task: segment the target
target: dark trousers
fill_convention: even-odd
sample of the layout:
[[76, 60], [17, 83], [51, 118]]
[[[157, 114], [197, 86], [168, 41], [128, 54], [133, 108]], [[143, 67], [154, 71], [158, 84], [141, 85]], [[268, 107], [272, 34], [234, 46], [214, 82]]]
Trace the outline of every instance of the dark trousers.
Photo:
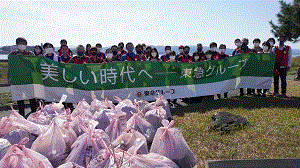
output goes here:
[[267, 89], [261, 89], [257, 89], [257, 93], [262, 93], [262, 90], [263, 90], [263, 93], [267, 94], [265, 93], [269, 90]]
[[[253, 94], [255, 89], [251, 89], [247, 88], [247, 92], [248, 96], [249, 94]], [[244, 95], [244, 88], [240, 88], [240, 94], [243, 95]]]
[[[23, 100], [19, 100], [21, 101], [17, 101], [18, 106], [19, 110], [19, 114], [23, 116], [24, 118], [25, 116], [25, 105]], [[29, 99], [30, 104], [31, 112], [36, 112], [37, 108], [37, 103], [36, 99]]]
[[287, 68], [277, 68], [277, 69], [279, 73], [279, 75], [278, 76], [274, 76], [274, 92], [278, 93], [279, 89], [279, 78], [280, 76], [281, 84], [281, 90], [283, 94], [286, 94], [286, 90], [287, 84], [286, 80], [287, 72]]

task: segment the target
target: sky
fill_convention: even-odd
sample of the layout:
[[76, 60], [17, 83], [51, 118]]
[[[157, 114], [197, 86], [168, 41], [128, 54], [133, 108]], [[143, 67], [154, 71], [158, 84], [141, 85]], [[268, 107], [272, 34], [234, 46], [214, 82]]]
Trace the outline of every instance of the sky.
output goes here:
[[[228, 48], [235, 48], [234, 41], [237, 38], [249, 38], [251, 47], [254, 38], [259, 38], [264, 41], [273, 36], [269, 22], [272, 20], [277, 24], [277, 19], [276, 15], [280, 10], [280, 3], [276, 0], [226, 1], [125, 1], [87, 1], [83, 0], [79, 1], [13, 1], [1, 0], [0, 7], [0, 21], [1, 27], [0, 42], [0, 46], [11, 45], [15, 44], [15, 39], [20, 36], [26, 38], [29, 45], [35, 45], [47, 42], [51, 42], [55, 47], [59, 46], [60, 39], [67, 39], [69, 46], [85, 45], [89, 42], [93, 47], [97, 43], [101, 43], [103, 47], [114, 45], [122, 41], [123, 43], [131, 42], [135, 45], [139, 43], [144, 43], [147, 45], [194, 45], [201, 43], [206, 46], [213, 42], [226, 44]], [[286, 43], [294, 49], [300, 49], [300, 42], [296, 43]], [[292, 0], [287, 0], [287, 2], [292, 2]]]

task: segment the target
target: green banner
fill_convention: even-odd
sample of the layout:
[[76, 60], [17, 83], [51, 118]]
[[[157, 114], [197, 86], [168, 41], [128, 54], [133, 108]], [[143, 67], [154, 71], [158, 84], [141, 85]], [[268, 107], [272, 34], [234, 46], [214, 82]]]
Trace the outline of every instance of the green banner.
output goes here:
[[[216, 61], [208, 61], [192, 63], [176, 63], [154, 62], [120, 62], [100, 64], [66, 64], [56, 62], [44, 57], [32, 56], [9, 56], [8, 61], [9, 67], [10, 81], [12, 86], [22, 86], [34, 84], [49, 88], [53, 87], [58, 88], [70, 88], [83, 91], [102, 91], [117, 90], [125, 88], [151, 88], [177, 86], [196, 86], [204, 84], [216, 83], [229, 80], [236, 79], [240, 77], [256, 77], [251, 79], [268, 79], [273, 76], [275, 58], [274, 54], [243, 54]], [[247, 84], [247, 82], [235, 87], [255, 87], [266, 88], [269, 83], [265, 84], [263, 80], [259, 84], [251, 83]], [[17, 87], [11, 87], [18, 93]], [[25, 99], [18, 96], [14, 99]], [[204, 95], [202, 92], [195, 95]], [[205, 95], [210, 94], [205, 92]], [[24, 97], [33, 97], [31, 96]]]

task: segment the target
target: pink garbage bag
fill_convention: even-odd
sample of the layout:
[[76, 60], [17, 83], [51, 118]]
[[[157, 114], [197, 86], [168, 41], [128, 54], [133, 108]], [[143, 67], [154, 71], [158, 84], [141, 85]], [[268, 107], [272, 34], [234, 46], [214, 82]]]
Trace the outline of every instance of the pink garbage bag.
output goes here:
[[[178, 165], [168, 158], [164, 156], [154, 153], [151, 153], [147, 154], [141, 154], [133, 155], [127, 154], [123, 160], [121, 168], [122, 167], [129, 167], [134, 168], [132, 167], [138, 168], [142, 168], [140, 167], [147, 168], [154, 168], [158, 167], [169, 168], [179, 168]], [[120, 154], [122, 153], [117, 153], [118, 157]]]
[[92, 113], [90, 111], [90, 106], [85, 100], [84, 98], [83, 100], [79, 102], [75, 109], [73, 111], [71, 115], [74, 118], [79, 115], [85, 116], [86, 117], [90, 119], [92, 118]]
[[149, 102], [144, 100], [136, 101], [136, 99], [135, 99], [133, 104], [134, 104], [139, 111], [142, 111], [145, 107], [145, 106], [149, 104]]
[[50, 124], [44, 132], [36, 139], [32, 145], [31, 149], [32, 149], [38, 152], [47, 157], [54, 167], [57, 167], [62, 164], [64, 159], [67, 155], [68, 150], [66, 141], [62, 129], [59, 125], [56, 120], [58, 118], [54, 118]]
[[129, 98], [122, 100], [120, 98], [116, 97], [115, 99], [120, 102], [118, 104], [115, 108], [116, 111], [120, 111], [125, 113], [127, 118], [128, 121], [131, 117], [132, 117], [134, 113], [138, 113], [139, 112], [137, 108], [132, 102]]
[[25, 145], [25, 147], [29, 148], [31, 147], [33, 142], [37, 139], [38, 136], [30, 133], [22, 129], [19, 129], [12, 131], [4, 136], [3, 135], [3, 139], [7, 139], [12, 145], [17, 144], [23, 139], [28, 136], [29, 140]]
[[95, 98], [91, 103], [90, 107], [90, 111], [93, 115], [97, 110], [99, 112], [104, 109], [111, 109], [115, 107], [115, 106], [112, 102], [107, 100], [107, 99], [101, 101]]
[[[104, 141], [101, 137], [94, 133], [94, 129], [92, 128], [85, 128], [83, 125], [82, 129], [87, 133], [85, 134], [84, 134], [76, 140], [72, 147], [72, 150], [68, 157], [67, 157], [65, 162], [72, 162], [84, 167], [86, 167], [92, 159], [96, 157], [98, 152], [105, 147], [102, 146], [102, 145]], [[104, 132], [102, 130], [98, 130], [101, 132], [101, 131]]]
[[145, 117], [146, 121], [147, 121], [154, 127], [155, 131], [155, 133], [157, 129], [163, 126], [162, 124], [162, 120], [167, 118], [166, 112], [162, 106], [156, 106], [152, 109], [154, 110], [151, 110], [147, 112], [146, 111]]
[[61, 165], [57, 168], [85, 168], [77, 164], [72, 162], [67, 162], [69, 163], [66, 163], [62, 165]]
[[4, 116], [6, 117], [1, 118], [0, 123], [0, 137], [2, 137], [10, 132], [14, 130], [19, 129], [19, 127], [14, 125], [13, 124], [12, 115], [8, 116], [10, 117]]
[[147, 142], [145, 137], [140, 133], [139, 132], [134, 130], [129, 129], [125, 132], [124, 132], [112, 143], [113, 147], [118, 147], [132, 154], [147, 154], [148, 152]]
[[42, 125], [49, 125], [51, 121], [55, 116], [56, 115], [48, 115], [43, 112], [44, 111], [39, 110], [39, 111], [32, 113], [28, 116], [27, 120], [32, 122], [35, 123]]
[[122, 116], [115, 115], [113, 120], [111, 121], [109, 125], [105, 130], [105, 131], [110, 138], [111, 143], [112, 142], [126, 130], [126, 115], [120, 115]]
[[108, 109], [103, 109], [98, 112], [95, 112], [93, 116], [93, 120], [94, 120], [98, 122], [98, 126], [97, 124], [96, 129], [100, 129], [104, 130], [108, 127], [110, 123], [110, 119], [112, 114], [114, 115], [115, 114], [110, 112], [112, 111]]
[[183, 167], [187, 168], [196, 166], [197, 162], [197, 161], [185, 140], [180, 130], [176, 128], [171, 128], [174, 123], [174, 121], [168, 122], [167, 120], [163, 120], [163, 123], [164, 127], [159, 128], [156, 133], [150, 150], [151, 153], [157, 153], [159, 154], [167, 157], [176, 163], [179, 167]]
[[51, 164], [47, 158], [41, 154], [33, 150], [27, 148], [22, 144], [26, 144], [29, 138], [25, 138], [18, 144], [13, 145], [2, 159], [0, 162], [0, 167], [3, 168], [52, 168]]
[[172, 113], [171, 115], [169, 104], [167, 100], [161, 95], [161, 97], [160, 95], [157, 99], [156, 97], [156, 101], [151, 103], [147, 104], [142, 111], [143, 113], [144, 114], [149, 111], [155, 109], [155, 107], [159, 107], [160, 106], [166, 111], [167, 119], [172, 119]]
[[82, 130], [80, 125], [84, 125], [86, 127], [90, 127], [95, 128], [98, 124], [98, 122], [85, 116], [86, 115], [79, 115], [75, 117], [70, 117], [72, 118], [71, 125], [72, 128], [75, 132], [77, 136], [79, 136], [85, 133], [84, 132], [83, 130]]
[[0, 138], [0, 160], [1, 160], [11, 147], [12, 146], [10, 142], [6, 139], [4, 139]]
[[130, 128], [139, 132], [143, 135], [144, 135], [147, 140], [148, 143], [151, 143], [154, 137], [155, 133], [155, 131], [152, 125], [142, 117], [142, 113], [135, 113], [127, 122], [127, 128]]

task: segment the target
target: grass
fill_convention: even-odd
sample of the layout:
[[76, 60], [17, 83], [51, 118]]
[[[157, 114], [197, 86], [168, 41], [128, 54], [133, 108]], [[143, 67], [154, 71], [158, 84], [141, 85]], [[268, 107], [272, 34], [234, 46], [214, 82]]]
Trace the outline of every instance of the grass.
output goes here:
[[[180, 128], [189, 146], [199, 161], [198, 167], [206, 167], [207, 160], [220, 160], [243, 159], [264, 159], [287, 158], [300, 158], [300, 120], [300, 82], [292, 81], [288, 81], [288, 93], [289, 99], [268, 97], [266, 98], [244, 97], [235, 97], [225, 100], [217, 100], [209, 102], [205, 102], [175, 109], [172, 109], [176, 126]], [[246, 118], [249, 122], [247, 126], [240, 128], [228, 133], [224, 133], [212, 131], [209, 128], [212, 115], [216, 112], [224, 111], [239, 115]]]
[[297, 73], [297, 72], [300, 67], [300, 57], [299, 56], [297, 57], [293, 57], [292, 60], [291, 68], [288, 72], [289, 75], [293, 75]]

